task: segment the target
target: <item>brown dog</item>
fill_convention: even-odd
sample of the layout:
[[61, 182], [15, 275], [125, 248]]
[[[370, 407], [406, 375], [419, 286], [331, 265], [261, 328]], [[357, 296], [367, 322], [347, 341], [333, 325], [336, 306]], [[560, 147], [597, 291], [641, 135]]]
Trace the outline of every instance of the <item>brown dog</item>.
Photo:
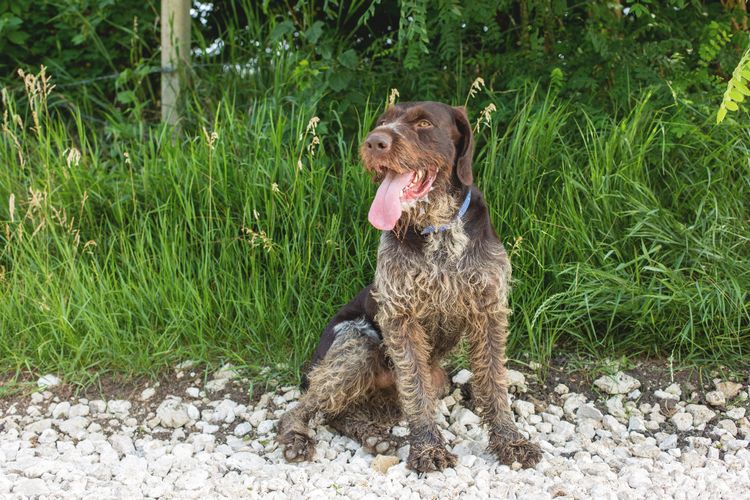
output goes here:
[[506, 253], [491, 224], [483, 195], [473, 184], [472, 166], [473, 136], [465, 110], [431, 102], [401, 103], [388, 108], [359, 150], [365, 167], [381, 182], [369, 212], [369, 221], [382, 232], [374, 281], [336, 314], [324, 331], [302, 386], [305, 391], [297, 406], [281, 417], [277, 436], [287, 460], [310, 460], [314, 453], [314, 441], [309, 434], [309, 420], [319, 411], [336, 430], [357, 440], [371, 452], [384, 453], [399, 445], [388, 429], [404, 416], [410, 426], [409, 468], [424, 472], [453, 466], [457, 458], [448, 451], [435, 421], [436, 403], [448, 383], [439, 362], [457, 344], [462, 335], [467, 335], [473, 372], [472, 391], [490, 433], [489, 448], [505, 465], [517, 461], [529, 468], [541, 459], [540, 447], [524, 438], [514, 425], [508, 402], [504, 363], [509, 311], [508, 297], [511, 268]]

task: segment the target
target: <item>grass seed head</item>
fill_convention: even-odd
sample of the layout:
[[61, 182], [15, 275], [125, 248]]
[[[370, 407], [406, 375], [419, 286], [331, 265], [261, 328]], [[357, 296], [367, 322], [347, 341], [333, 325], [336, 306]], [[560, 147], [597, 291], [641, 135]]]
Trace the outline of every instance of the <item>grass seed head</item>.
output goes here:
[[390, 89], [390, 95], [389, 95], [387, 103], [387, 107], [389, 107], [393, 106], [396, 102], [398, 97], [400, 97], [399, 91], [395, 88]]
[[69, 170], [73, 166], [78, 166], [80, 162], [81, 157], [81, 153], [76, 147], [72, 147], [67, 150], [66, 163]]
[[490, 103], [483, 109], [477, 122], [475, 127], [475, 131], [477, 131], [483, 122], [488, 128], [491, 124], [491, 116], [497, 109], [494, 103]]

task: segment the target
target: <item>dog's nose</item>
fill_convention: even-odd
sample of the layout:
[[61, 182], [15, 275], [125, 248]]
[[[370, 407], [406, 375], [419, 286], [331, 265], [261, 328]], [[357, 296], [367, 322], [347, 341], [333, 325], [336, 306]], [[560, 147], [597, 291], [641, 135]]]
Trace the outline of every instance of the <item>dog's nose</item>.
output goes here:
[[392, 143], [391, 138], [388, 134], [380, 132], [372, 132], [367, 138], [365, 142], [368, 149], [377, 151], [378, 152], [387, 152], [390, 148]]

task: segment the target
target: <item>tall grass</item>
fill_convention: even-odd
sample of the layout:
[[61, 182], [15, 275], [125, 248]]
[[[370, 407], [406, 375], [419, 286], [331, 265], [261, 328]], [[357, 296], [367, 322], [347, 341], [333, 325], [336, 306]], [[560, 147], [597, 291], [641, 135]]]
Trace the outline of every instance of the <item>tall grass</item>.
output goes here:
[[[148, 373], [187, 358], [212, 362], [223, 359], [254, 368], [272, 366], [288, 377], [307, 359], [330, 315], [372, 279], [378, 235], [365, 219], [375, 189], [357, 162], [356, 148], [379, 110], [375, 104], [362, 109], [357, 134], [346, 133], [332, 111], [316, 125], [316, 104], [301, 105], [272, 93], [239, 107], [229, 91], [214, 102], [198, 103], [204, 112], [195, 128], [177, 141], [163, 128], [138, 125], [138, 134], [109, 138], [75, 111], [48, 111], [41, 79], [28, 81], [25, 109], [36, 110], [19, 117], [14, 96], [4, 94], [5, 115], [0, 152], [0, 342], [0, 366], [12, 369], [55, 370], [80, 378], [89, 370]], [[681, 140], [669, 132], [675, 110], [652, 110], [646, 97], [629, 115], [597, 124], [565, 103], [531, 92], [516, 100], [511, 122], [481, 128], [475, 163], [477, 183], [487, 196], [496, 227], [512, 256], [514, 277], [511, 355], [527, 352], [542, 361], [562, 347], [596, 354], [620, 352], [672, 355], [682, 359], [741, 359], [750, 347], [750, 228], [750, 171], [748, 130], [683, 123]]]

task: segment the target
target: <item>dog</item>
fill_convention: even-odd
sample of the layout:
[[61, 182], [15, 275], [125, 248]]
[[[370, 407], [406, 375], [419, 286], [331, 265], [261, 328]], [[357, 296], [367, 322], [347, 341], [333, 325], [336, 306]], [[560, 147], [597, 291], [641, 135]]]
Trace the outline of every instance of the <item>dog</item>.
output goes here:
[[335, 430], [360, 442], [371, 453], [389, 453], [403, 443], [389, 431], [400, 419], [407, 419], [410, 428], [407, 467], [422, 473], [455, 466], [456, 456], [448, 451], [435, 419], [437, 400], [444, 395], [449, 383], [440, 361], [466, 336], [472, 368], [472, 396], [489, 431], [489, 450], [504, 464], [518, 463], [531, 468], [541, 459], [541, 448], [518, 432], [508, 404], [505, 357], [509, 310], [508, 299], [511, 268], [508, 256], [491, 223], [485, 198], [473, 183], [472, 160], [474, 145], [472, 130], [465, 109], [434, 102], [413, 102], [393, 104], [380, 116], [359, 150], [363, 165], [379, 185], [368, 215], [369, 222], [381, 232], [374, 281], [336, 314], [325, 329], [302, 382], [303, 393], [297, 406], [280, 417], [277, 438], [288, 461], [312, 460], [316, 444], [309, 431], [309, 420], [319, 412]]

